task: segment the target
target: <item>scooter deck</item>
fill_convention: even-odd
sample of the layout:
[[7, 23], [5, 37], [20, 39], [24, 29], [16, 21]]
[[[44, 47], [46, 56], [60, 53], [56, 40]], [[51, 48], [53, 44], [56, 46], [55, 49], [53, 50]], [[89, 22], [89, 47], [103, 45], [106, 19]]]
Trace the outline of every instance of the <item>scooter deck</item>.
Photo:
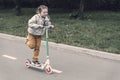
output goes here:
[[[29, 65], [29, 66], [37, 69], [44, 70], [44, 67], [40, 66], [36, 66], [32, 64]], [[52, 68], [52, 72], [57, 73], [62, 73], [62, 71], [55, 69]]]
[[30, 67], [42, 70], [44, 70], [44, 67], [42, 65], [38, 66], [36, 66], [33, 64], [29, 64]]
[[[32, 64], [32, 62], [29, 59], [26, 60], [25, 65], [26, 65], [26, 67], [28, 67], [28, 68], [36, 68], [37, 69], [43, 70], [43, 71], [46, 70], [46, 67], [49, 66], [49, 68], [47, 68], [49, 73], [49, 70], [52, 71], [52, 73], [62, 73], [62, 71], [58, 70], [52, 68], [52, 69], [50, 65], [47, 65], [42, 63], [40, 66], [36, 66], [35, 64]], [[49, 69], [50, 68], [50, 69]]]

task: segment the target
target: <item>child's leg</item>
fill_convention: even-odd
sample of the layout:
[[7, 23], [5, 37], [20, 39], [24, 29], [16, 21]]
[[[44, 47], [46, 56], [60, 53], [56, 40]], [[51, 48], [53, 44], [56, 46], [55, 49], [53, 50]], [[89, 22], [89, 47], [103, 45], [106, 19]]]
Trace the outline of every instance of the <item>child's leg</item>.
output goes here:
[[33, 35], [28, 33], [26, 44], [29, 48], [34, 49], [35, 47], [35, 36]]
[[37, 36], [35, 39], [35, 47], [34, 52], [33, 61], [38, 61], [38, 58], [40, 50], [41, 40], [41, 36]]

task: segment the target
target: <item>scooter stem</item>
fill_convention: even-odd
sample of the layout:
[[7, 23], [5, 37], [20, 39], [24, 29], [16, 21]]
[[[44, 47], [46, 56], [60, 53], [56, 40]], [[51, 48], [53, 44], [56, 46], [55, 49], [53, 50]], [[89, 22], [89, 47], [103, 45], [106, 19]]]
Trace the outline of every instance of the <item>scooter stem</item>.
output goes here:
[[48, 59], [49, 57], [49, 50], [48, 39], [49, 39], [48, 34], [48, 28], [46, 28], [46, 54]]

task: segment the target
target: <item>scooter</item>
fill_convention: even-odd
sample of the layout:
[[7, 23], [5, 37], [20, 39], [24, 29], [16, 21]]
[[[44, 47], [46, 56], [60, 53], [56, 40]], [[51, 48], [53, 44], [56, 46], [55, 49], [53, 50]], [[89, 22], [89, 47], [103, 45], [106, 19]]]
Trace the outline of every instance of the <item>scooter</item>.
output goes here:
[[46, 35], [46, 53], [47, 57], [46, 58], [46, 62], [44, 63], [42, 63], [38, 66], [37, 66], [33, 64], [32, 63], [28, 58], [25, 62], [26, 67], [29, 68], [31, 67], [36, 68], [42, 70], [46, 70], [44, 71], [48, 74], [54, 73], [52, 72], [61, 73], [63, 72], [55, 69], [52, 69], [52, 67], [50, 65], [49, 52], [49, 48], [48, 41], [49, 37], [48, 36], [48, 32], [49, 28], [46, 27], [45, 29]]

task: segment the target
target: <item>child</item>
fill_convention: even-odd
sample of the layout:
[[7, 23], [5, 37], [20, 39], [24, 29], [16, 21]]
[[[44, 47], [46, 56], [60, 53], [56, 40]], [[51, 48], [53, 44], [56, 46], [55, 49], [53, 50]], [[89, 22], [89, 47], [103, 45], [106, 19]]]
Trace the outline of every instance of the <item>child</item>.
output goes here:
[[37, 10], [37, 14], [34, 15], [28, 22], [28, 34], [26, 43], [27, 45], [30, 49], [34, 49], [34, 54], [32, 59], [32, 63], [38, 65], [40, 64], [38, 60], [39, 53], [40, 51], [40, 47], [42, 36], [45, 32], [45, 28], [43, 27], [48, 26], [52, 28], [55, 26], [51, 25], [51, 24], [50, 20], [48, 16], [48, 7], [44, 5], [40, 5], [42, 6], [39, 6]]

